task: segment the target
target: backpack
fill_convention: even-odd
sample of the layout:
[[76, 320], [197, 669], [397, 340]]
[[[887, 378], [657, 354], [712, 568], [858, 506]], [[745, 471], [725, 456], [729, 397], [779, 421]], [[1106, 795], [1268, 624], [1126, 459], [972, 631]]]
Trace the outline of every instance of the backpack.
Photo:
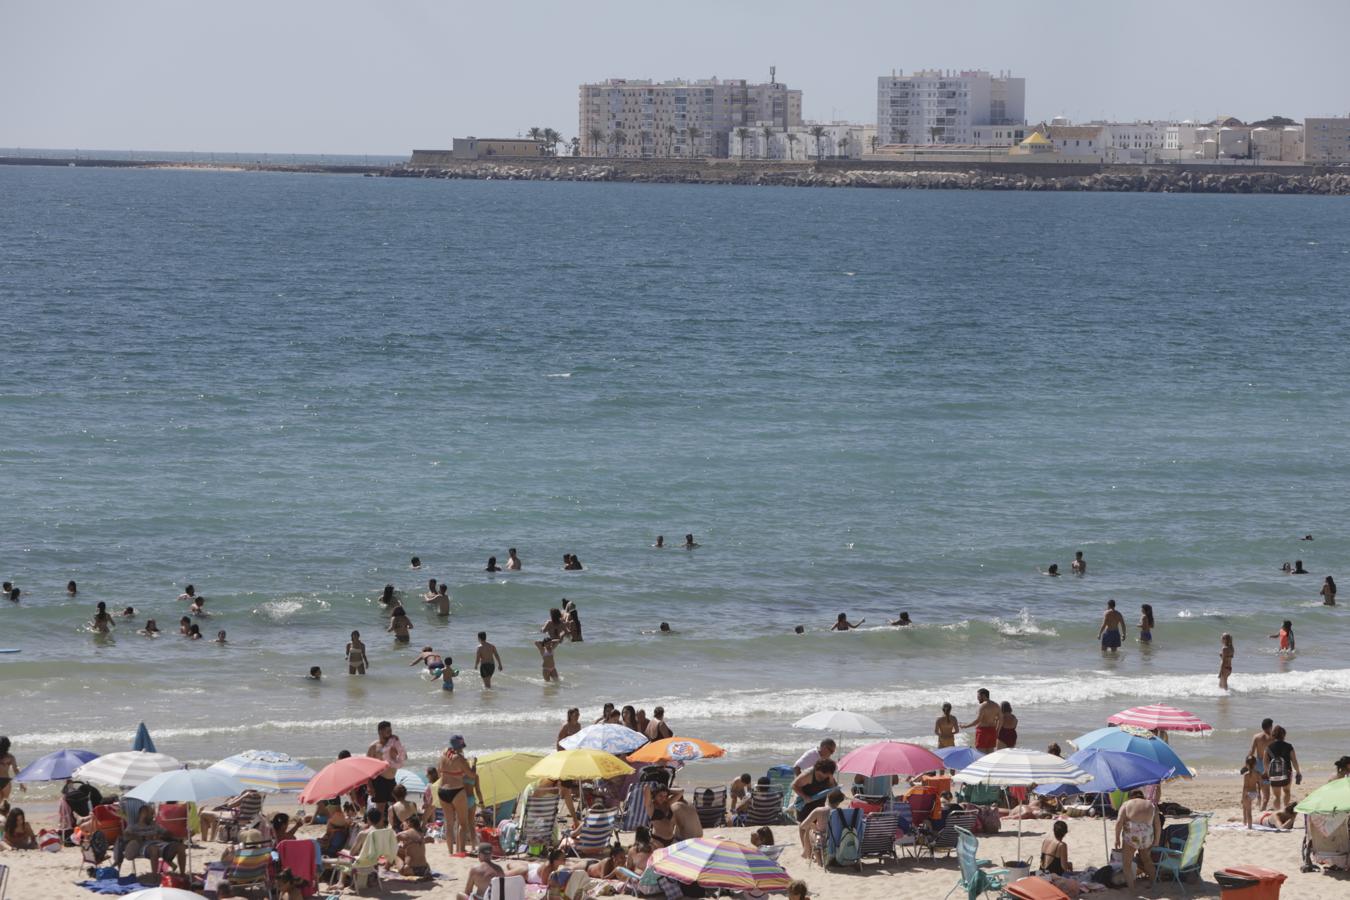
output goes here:
[[1277, 756], [1272, 756], [1268, 768], [1267, 777], [1272, 783], [1277, 782], [1287, 782], [1289, 777], [1288, 772], [1288, 762], [1285, 758]]
[[833, 851], [833, 859], [836, 864], [842, 866], [855, 866], [860, 864], [860, 842], [857, 830], [858, 821], [861, 815], [861, 810], [850, 810], [853, 814], [851, 822], [845, 817], [845, 822]]

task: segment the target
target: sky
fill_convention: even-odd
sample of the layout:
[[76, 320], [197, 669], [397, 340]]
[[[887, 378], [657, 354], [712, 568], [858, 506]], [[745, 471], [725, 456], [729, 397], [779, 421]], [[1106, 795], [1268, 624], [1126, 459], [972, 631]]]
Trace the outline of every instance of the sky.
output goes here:
[[578, 84], [608, 78], [743, 78], [765, 82], [773, 64], [780, 82], [802, 90], [806, 118], [874, 122], [877, 76], [923, 68], [1007, 70], [1026, 79], [1027, 118], [1031, 123], [1062, 114], [1074, 120], [1211, 119], [1223, 113], [1249, 121], [1277, 114], [1294, 117], [1350, 114], [1350, 56], [1345, 43], [1350, 10], [1347, 0], [1110, 3], [1097, 0], [1023, 0], [1014, 3], [959, 0], [732, 0], [515, 2], [511, 0], [233, 0], [222, 5], [195, 0], [0, 0], [0, 147], [405, 155], [413, 148], [447, 148], [454, 136], [513, 136], [534, 125], [576, 133]]

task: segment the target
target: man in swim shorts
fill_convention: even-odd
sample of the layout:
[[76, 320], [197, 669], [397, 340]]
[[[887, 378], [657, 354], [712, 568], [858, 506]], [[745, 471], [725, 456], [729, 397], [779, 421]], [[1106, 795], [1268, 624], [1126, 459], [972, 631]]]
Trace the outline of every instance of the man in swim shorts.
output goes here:
[[1266, 750], [1273, 741], [1272, 731], [1274, 723], [1272, 718], [1264, 718], [1261, 723], [1261, 730], [1254, 735], [1249, 755], [1255, 757], [1256, 761], [1254, 768], [1260, 777], [1260, 810], [1264, 811], [1270, 808], [1270, 782], [1265, 770], [1264, 759]]
[[396, 771], [406, 763], [407, 755], [399, 738], [392, 731], [392, 724], [386, 720], [377, 724], [377, 738], [368, 748], [366, 756], [386, 761], [386, 768], [370, 782], [371, 786], [372, 800], [382, 814], [386, 811], [389, 803], [393, 801], [393, 794], [396, 783]]
[[1099, 631], [1099, 638], [1102, 650], [1114, 652], [1119, 649], [1125, 634], [1125, 624], [1123, 616], [1117, 611], [1114, 599], [1108, 599], [1107, 606]]
[[975, 749], [983, 753], [991, 752], [996, 749], [1002, 714], [1000, 705], [992, 701], [988, 690], [982, 688], [977, 691], [977, 700], [979, 704], [976, 718], [970, 723], [959, 726], [964, 729], [975, 728], [974, 741]]
[[497, 648], [492, 643], [488, 642], [486, 632], [480, 631], [477, 636], [479, 642], [476, 652], [474, 663], [483, 681], [484, 688], [490, 688], [493, 675], [499, 670], [504, 671]]
[[1158, 844], [1161, 837], [1161, 823], [1158, 808], [1144, 797], [1142, 791], [1130, 791], [1129, 798], [1119, 809], [1115, 833], [1115, 847], [1121, 851], [1123, 868], [1128, 888], [1133, 889], [1135, 882], [1135, 864], [1137, 860], [1146, 879], [1152, 881], [1154, 874], [1154, 866], [1151, 855], [1151, 849]]

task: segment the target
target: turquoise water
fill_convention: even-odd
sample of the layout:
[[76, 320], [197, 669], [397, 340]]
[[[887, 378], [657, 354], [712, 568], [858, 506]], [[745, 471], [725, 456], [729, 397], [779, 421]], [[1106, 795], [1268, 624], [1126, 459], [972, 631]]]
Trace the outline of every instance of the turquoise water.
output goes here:
[[[1235, 770], [1260, 717], [1280, 718], [1308, 766], [1346, 752], [1346, 613], [1319, 607], [1318, 588], [1350, 552], [1342, 521], [1350, 471], [1345, 362], [1350, 244], [1346, 206], [1337, 198], [863, 191], [399, 180], [206, 172], [0, 169], [0, 504], [0, 570], [25, 591], [19, 607], [0, 606], [1, 680], [0, 726], [22, 761], [64, 744], [120, 750], [144, 719], [167, 753], [204, 761], [256, 746], [319, 760], [369, 741], [377, 720], [391, 718], [417, 758], [428, 758], [457, 730], [477, 749], [548, 746], [569, 705], [594, 718], [602, 701], [665, 706], [677, 732], [719, 741], [734, 751], [722, 768], [757, 770], [815, 740], [788, 726], [806, 712], [838, 705], [870, 712], [900, 738], [925, 737], [944, 698], [969, 718], [978, 685], [1015, 705], [1026, 746], [1074, 737], [1123, 707], [1158, 701], [1188, 707], [1216, 725], [1214, 737], [1180, 745], [1202, 771]], [[468, 663], [480, 628], [501, 647], [507, 669], [490, 695], [467, 673], [452, 696], [417, 678], [387, 634], [376, 596], [387, 581], [401, 588], [422, 643]], [[228, 630], [228, 646], [138, 637], [126, 622], [107, 640], [84, 629], [96, 600], [175, 630], [186, 582], [208, 597], [203, 631]], [[562, 596], [579, 603], [586, 641], [559, 649], [560, 686], [544, 686], [531, 640]], [[1106, 598], [1117, 598], [1133, 630], [1140, 602], [1155, 606], [1155, 645], [1104, 658], [1093, 641]], [[342, 675], [342, 645], [354, 627], [365, 635], [374, 668], [364, 680]], [[448, 582], [456, 609], [447, 626], [419, 602], [428, 576]], [[1216, 689], [1221, 632], [1238, 644], [1231, 694]], [[1089, 576], [1045, 579], [1038, 570], [1084, 550]], [[483, 561], [518, 546], [526, 571], [489, 578]], [[1300, 654], [1283, 660], [1268, 635], [1293, 618]], [[825, 632], [839, 611], [867, 622], [859, 633]], [[649, 549], [657, 533], [674, 543], [692, 531], [700, 550]], [[1297, 557], [1314, 575], [1286, 578], [1278, 566]], [[919, 624], [905, 631], [883, 625], [903, 609]], [[565, 552], [580, 556], [585, 572], [561, 572]], [[300, 677], [313, 664], [330, 676], [317, 687]], [[644, 635], [665, 619], [675, 635]]]

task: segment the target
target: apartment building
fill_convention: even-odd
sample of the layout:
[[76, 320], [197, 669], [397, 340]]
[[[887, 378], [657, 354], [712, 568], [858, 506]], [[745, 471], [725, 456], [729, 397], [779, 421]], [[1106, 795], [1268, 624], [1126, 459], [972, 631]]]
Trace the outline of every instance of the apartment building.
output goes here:
[[1341, 163], [1350, 162], [1350, 117], [1332, 117], [1328, 118], [1305, 118], [1303, 135], [1304, 147], [1303, 159], [1309, 163]]
[[695, 81], [665, 81], [615, 79], [579, 86], [579, 134], [585, 155], [638, 158], [728, 157], [734, 128], [771, 126], [782, 131], [801, 124], [801, 92], [776, 82], [752, 84], [744, 80], [712, 79]]
[[1025, 79], [1012, 77], [1005, 72], [995, 76], [986, 71], [921, 70], [908, 75], [898, 72], [878, 78], [877, 137], [882, 144], [976, 144], [975, 126], [1023, 125], [1025, 116]]

